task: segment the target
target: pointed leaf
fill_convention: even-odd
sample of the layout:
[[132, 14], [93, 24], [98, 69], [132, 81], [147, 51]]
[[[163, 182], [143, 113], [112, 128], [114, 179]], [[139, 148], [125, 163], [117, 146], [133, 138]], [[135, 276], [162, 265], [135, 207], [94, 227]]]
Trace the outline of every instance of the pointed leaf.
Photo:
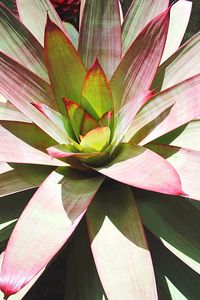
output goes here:
[[200, 229], [200, 211], [191, 205], [186, 199], [161, 195], [138, 190], [133, 193], [138, 200], [141, 216], [145, 226], [156, 236], [163, 242], [166, 247], [180, 259], [199, 274], [200, 274], [200, 243], [199, 239]]
[[181, 43], [185, 33], [189, 20], [191, 12], [192, 6], [192, 2], [183, 0], [179, 1], [178, 1], [172, 6], [170, 16], [170, 20], [168, 33], [165, 47], [161, 62], [162, 63], [170, 57], [179, 47]]
[[130, 140], [130, 139], [136, 143], [141, 142], [139, 143], [143, 145], [169, 132], [194, 119], [200, 115], [200, 75], [197, 75], [191, 78], [190, 78], [175, 86], [155, 95], [141, 110], [134, 120], [128, 133], [127, 132], [126, 141]]
[[200, 58], [200, 33], [198, 33], [189, 40], [176, 52], [165, 62], [160, 66], [157, 73], [153, 83], [152, 88], [156, 88], [158, 91], [167, 89], [167, 88], [172, 86], [188, 78], [200, 73], [200, 66], [199, 62]]
[[178, 147], [190, 149], [200, 151], [200, 120], [194, 120], [184, 125], [172, 131], [171, 131], [167, 134], [162, 136], [154, 141], [155, 143], [160, 144], [169, 144], [172, 146], [176, 146]]
[[85, 1], [82, 5], [81, 15], [83, 12], [82, 19], [80, 28], [79, 41], [79, 45], [78, 49], [81, 56], [86, 67], [89, 69], [97, 56], [103, 69], [108, 79], [111, 77], [120, 61], [121, 57], [121, 30], [119, 10], [119, 0], [108, 0], [106, 1], [92, 0], [90, 1]]
[[137, 36], [148, 23], [155, 17], [161, 13], [166, 9], [167, 9], [169, 2], [168, 0], [158, 0], [156, 1], [152, 0], [148, 1], [144, 0], [134, 0], [136, 1], [132, 1], [132, 3], [125, 17], [122, 28], [122, 42], [123, 56]]
[[84, 115], [84, 117], [82, 121], [81, 129], [81, 133], [83, 136], [87, 134], [90, 131], [94, 129], [99, 127], [99, 125], [97, 121], [89, 114], [86, 112]]
[[84, 109], [78, 104], [77, 103], [67, 99], [64, 96], [63, 100], [67, 111], [67, 114], [71, 123], [73, 129], [76, 136], [77, 140], [79, 140], [79, 136], [81, 132], [81, 128], [83, 121], [85, 113]]
[[10, 169], [2, 174], [0, 174], [0, 197], [10, 194], [12, 194], [25, 190], [31, 189], [36, 187], [40, 185], [41, 183], [47, 176], [52, 170], [52, 167], [46, 166], [39, 166], [24, 164], [11, 164]]
[[55, 159], [53, 159], [47, 154], [41, 151], [34, 148], [22, 141], [7, 130], [1, 126], [0, 127], [0, 161], [4, 162], [23, 163], [49, 165], [56, 166], [60, 166], [67, 165], [63, 162]]
[[102, 127], [110, 127], [112, 130], [113, 126], [114, 117], [113, 115], [113, 111], [109, 111], [105, 113], [104, 113], [100, 119], [99, 121], [99, 125]]
[[[143, 147], [129, 144], [121, 144], [118, 149], [118, 155], [113, 159], [111, 163], [107, 165], [102, 168], [96, 168], [97, 171], [111, 178], [129, 185], [137, 187], [162, 193], [178, 195], [183, 194], [180, 179], [177, 173], [173, 167], [164, 159], [160, 156], [153, 152]], [[165, 173], [165, 176], [160, 176], [164, 169]]]
[[136, 97], [144, 91], [149, 89], [158, 67], [163, 51], [167, 34], [168, 27], [169, 21], [169, 13], [170, 9], [167, 9], [164, 13], [153, 19], [142, 31], [137, 38], [132, 44], [126, 54], [123, 58], [113, 76], [110, 81], [114, 100], [114, 105], [117, 110], [126, 103]]
[[82, 92], [82, 99], [81, 103], [82, 107], [84, 107], [86, 111], [98, 121], [103, 115], [105, 113], [113, 110], [113, 102], [111, 89], [108, 81], [103, 70], [98, 61], [98, 59], [96, 59], [94, 63], [91, 67], [89, 71], [88, 71], [84, 80]]
[[44, 64], [43, 49], [39, 42], [36, 39], [29, 31], [5, 6], [0, 3], [0, 50], [31, 70], [35, 73], [40, 76], [44, 79], [48, 81], [48, 75]]
[[157, 153], [163, 157], [172, 165], [179, 175], [181, 181], [182, 187], [187, 196], [193, 199], [200, 200], [199, 180], [200, 174], [200, 152], [188, 149], [181, 148], [165, 145], [153, 144], [149, 144], [148, 147], [149, 148]]
[[[64, 27], [62, 22], [52, 4], [50, 1], [42, 0], [34, 0], [30, 1], [22, 0], [17, 0], [17, 7], [20, 19], [22, 22], [38, 40], [41, 44], [42, 46], [44, 42], [44, 33], [46, 21], [47, 13], [54, 22], [64, 31]], [[37, 22], [36, 19], [36, 15], [37, 17]]]
[[47, 265], [52, 258], [60, 249], [70, 236], [78, 224], [95, 194], [99, 187], [102, 181], [102, 177], [83, 174], [80, 172], [67, 168], [63, 169], [59, 169], [50, 174], [40, 187], [31, 200], [21, 216], [14, 230], [7, 246], [2, 266], [1, 279], [1, 289], [7, 296], [15, 293], [30, 281], [43, 267]]
[[88, 132], [85, 136], [81, 138], [80, 146], [84, 152], [99, 152], [106, 148], [106, 146], [108, 146], [110, 139], [110, 128], [108, 127], [99, 127], [97, 128], [92, 130]]
[[130, 188], [118, 183], [108, 181], [100, 190], [97, 194], [87, 213], [87, 222], [90, 235], [92, 252], [101, 281], [107, 296], [109, 300], [128, 299], [144, 299], [153, 300], [157, 299], [156, 287], [150, 253], [148, 249], [139, 215], [137, 209], [136, 203]]

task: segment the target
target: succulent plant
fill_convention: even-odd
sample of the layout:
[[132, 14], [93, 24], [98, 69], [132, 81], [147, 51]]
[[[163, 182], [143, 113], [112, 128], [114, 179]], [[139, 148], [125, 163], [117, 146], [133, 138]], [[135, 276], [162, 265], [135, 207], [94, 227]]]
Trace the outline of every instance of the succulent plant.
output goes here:
[[[79, 35], [73, 27], [62, 23], [50, 1], [46, 0], [17, 0], [19, 20], [4, 5], [0, 3], [0, 91], [5, 100], [0, 103], [0, 193], [2, 205], [1, 215], [1, 243], [12, 232], [2, 259], [0, 287], [6, 299], [15, 294], [19, 300], [71, 236], [84, 216], [87, 226], [81, 229], [79, 235], [80, 240], [68, 258], [66, 299], [142, 299], [146, 300], [165, 299], [198, 299], [199, 248], [199, 210], [200, 190], [199, 186], [200, 154], [200, 66], [199, 62], [200, 38], [199, 33], [179, 48], [188, 22], [191, 9], [191, 1], [178, 1], [170, 6], [168, 1], [134, 0], [123, 21], [119, 0], [86, 0], [81, 2]], [[23, 210], [24, 200], [15, 199], [15, 193], [28, 190], [39, 187]], [[5, 195], [10, 195], [16, 210], [11, 209], [10, 201], [6, 201]], [[69, 289], [75, 284], [75, 291]], [[101, 282], [102, 288], [95, 281]], [[80, 270], [77, 274], [77, 264]]]

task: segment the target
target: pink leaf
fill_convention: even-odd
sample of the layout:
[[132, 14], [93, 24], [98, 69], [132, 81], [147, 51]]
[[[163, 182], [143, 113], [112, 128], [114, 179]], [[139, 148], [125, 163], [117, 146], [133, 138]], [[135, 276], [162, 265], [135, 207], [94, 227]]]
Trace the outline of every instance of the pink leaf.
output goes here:
[[46, 266], [53, 257], [68, 239], [78, 224], [99, 187], [103, 179], [102, 177], [87, 175], [69, 168], [65, 168], [52, 172], [43, 183], [28, 204], [21, 216], [12, 234], [7, 246], [2, 266], [0, 288], [8, 296], [17, 292], [31, 280], [42, 268]]

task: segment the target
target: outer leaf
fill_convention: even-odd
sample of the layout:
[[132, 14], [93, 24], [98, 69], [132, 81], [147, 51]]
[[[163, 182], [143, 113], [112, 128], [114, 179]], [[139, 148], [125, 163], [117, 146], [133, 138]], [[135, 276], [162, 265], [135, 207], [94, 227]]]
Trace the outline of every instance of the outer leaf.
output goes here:
[[200, 120], [194, 120], [182, 126], [155, 140], [154, 142], [158, 144], [169, 144], [173, 146], [177, 146], [182, 148], [186, 148], [194, 150], [200, 151]]
[[45, 165], [60, 166], [67, 165], [63, 162], [55, 159], [53, 159], [48, 155], [34, 148], [22, 141], [18, 138], [16, 137], [7, 130], [0, 126], [0, 161], [5, 162], [21, 163], [40, 164]]
[[[61, 30], [48, 18], [45, 31], [45, 60], [46, 64], [49, 74], [51, 83], [57, 102], [61, 114], [67, 117], [65, 106], [63, 102], [63, 97], [76, 102], [79, 104], [81, 100], [81, 93], [83, 81], [86, 73], [86, 70], [78, 54], [73, 46], [69, 40]], [[68, 132], [73, 136], [72, 129], [68, 118], [65, 123]]]
[[168, 9], [163, 13], [155, 18], [145, 27], [137, 38], [132, 44], [120, 63], [111, 80], [111, 86], [113, 94], [115, 109], [119, 110], [121, 106], [128, 102], [139, 95], [143, 92], [149, 89], [156, 72], [158, 66], [162, 55], [166, 39], [169, 21], [169, 13], [170, 9]]
[[81, 14], [83, 13], [80, 30], [79, 41], [79, 45], [78, 49], [81, 56], [86, 67], [89, 69], [97, 56], [103, 69], [107, 77], [110, 78], [115, 70], [121, 58], [121, 30], [119, 10], [119, 5], [118, 0], [108, 0], [106, 1], [92, 0], [90, 1], [85, 1], [82, 5], [82, 9], [84, 6], [84, 10], [81, 10]]
[[154, 263], [154, 267], [158, 286], [159, 287], [158, 292], [159, 299], [166, 300], [172, 299], [177, 300], [197, 299], [200, 291], [199, 284], [199, 275], [181, 261], [176, 257], [161, 244], [157, 239], [153, 238], [153, 234], [152, 237], [153, 241], [157, 240], [155, 241], [150, 249], [152, 250], [152, 258]]
[[[26, 294], [31, 288], [37, 280], [41, 275], [43, 273], [44, 269], [40, 272], [39, 272], [29, 284], [17, 293], [17, 294], [10, 297], [9, 296], [9, 300], [16, 300], [23, 299], [23, 298]], [[3, 252], [0, 256], [0, 269], [1, 267], [4, 255], [5, 252]], [[5, 299], [3, 294], [0, 290], [0, 300]]]
[[85, 223], [81, 222], [77, 229], [75, 234], [71, 240], [67, 248], [67, 259], [66, 276], [66, 280], [65, 287], [66, 285], [65, 300], [73, 299], [96, 300], [103, 300], [102, 297], [104, 292], [101, 285], [96, 269], [92, 255], [89, 241], [87, 229]]
[[149, 101], [139, 113], [133, 122], [131, 128], [127, 134], [126, 140], [130, 140], [133, 135], [132, 141], [136, 143], [145, 144], [182, 125], [194, 119], [200, 115], [200, 75], [196, 75], [171, 88], [156, 95]]
[[149, 148], [165, 158], [176, 170], [181, 180], [183, 190], [187, 195], [193, 199], [200, 200], [199, 182], [200, 172], [200, 152], [188, 149], [186, 149], [165, 145], [153, 144], [149, 144], [148, 147]]
[[57, 107], [56, 106], [55, 98], [51, 86], [45, 81], [24, 67], [11, 58], [5, 55], [4, 53], [0, 52], [0, 71], [1, 77], [0, 86], [6, 86], [10, 85], [15, 86], [19, 88], [20, 87], [23, 93], [26, 93], [25, 98], [26, 96], [26, 101], [39, 103], [41, 102], [53, 107]]
[[8, 102], [6, 103], [0, 103], [0, 120], [11, 121], [16, 121], [29, 123], [31, 122], [28, 118], [12, 105]]
[[[144, 189], [155, 191], [162, 193], [178, 195], [183, 194], [180, 179], [177, 173], [173, 167], [164, 159], [155, 153], [143, 147], [129, 144], [122, 144], [119, 148], [116, 156], [111, 163], [104, 167], [96, 169], [98, 171], [103, 174], [116, 180], [132, 186], [138, 187]], [[160, 176], [164, 169], [165, 171], [165, 176]]]
[[150, 193], [145, 191], [138, 191], [133, 192], [138, 202], [142, 219], [146, 227], [163, 242], [166, 247], [180, 259], [195, 271], [200, 274], [200, 246], [199, 235], [200, 211], [191, 205], [187, 200], [176, 197], [171, 197], [154, 193]]
[[113, 102], [111, 89], [108, 81], [103, 70], [100, 65], [98, 61], [98, 59], [96, 59], [94, 63], [91, 67], [89, 71], [88, 71], [84, 80], [82, 92], [82, 98], [81, 105], [86, 109], [88, 113], [94, 117], [97, 121], [107, 112], [113, 110]]
[[15, 59], [20, 63], [24, 65], [31, 70], [44, 79], [48, 81], [48, 75], [44, 64], [43, 55], [43, 48], [36, 39], [22, 23], [0, 2], [0, 50]]
[[145, 238], [137, 207], [130, 188], [118, 183], [108, 182], [97, 194], [94, 201], [87, 212], [87, 220], [91, 241], [91, 246], [94, 258], [101, 281], [107, 296], [109, 300], [128, 299], [144, 299], [153, 300], [157, 299], [155, 283], [151, 258]]
[[16, 193], [25, 190], [31, 189], [36, 187], [40, 185], [40, 184], [47, 176], [52, 170], [52, 167], [44, 166], [37, 166], [25, 164], [11, 164], [9, 170], [1, 174], [0, 175], [0, 197], [10, 194]]
[[46, 154], [46, 148], [50, 146], [55, 145], [56, 142], [51, 137], [46, 134], [39, 128], [34, 124], [30, 123], [19, 122], [1, 121], [0, 120], [0, 124], [11, 133], [17, 137], [21, 140], [35, 148], [44, 151]]
[[161, 62], [162, 63], [174, 53], [179, 47], [184, 36], [189, 20], [191, 12], [192, 6], [192, 2], [183, 0], [176, 2], [172, 7], [170, 15], [170, 21], [168, 33], [165, 47]]
[[123, 55], [127, 51], [130, 46], [137, 36], [148, 23], [155, 17], [161, 13], [166, 9], [167, 9], [169, 2], [168, 0], [156, 0], [158, 1], [152, 0], [134, 0], [136, 1], [132, 1], [132, 3], [125, 17], [122, 28], [122, 43]]
[[176, 84], [188, 78], [200, 73], [200, 67], [199, 63], [200, 57], [200, 33], [198, 33], [189, 40], [175, 53], [163, 64], [159, 68], [153, 83], [153, 87], [159, 90], [163, 90]]
[[[43, 81], [38, 77], [34, 75], [17, 63], [12, 60], [1, 53], [0, 58], [0, 90], [9, 100], [13, 104], [43, 130], [58, 142], [61, 143], [65, 142], [69, 139], [67, 133], [62, 130], [57, 126], [40, 113], [31, 103], [38, 101], [39, 104], [41, 100], [45, 102], [47, 96], [46, 89], [47, 87], [49, 90], [47, 95], [51, 96], [51, 90], [47, 83]], [[12, 86], [12, 89], [9, 87]]]
[[[44, 32], [47, 14], [48, 12], [48, 14], [53, 21], [64, 31], [64, 27], [62, 22], [53, 6], [50, 1], [42, 0], [34, 0], [30, 1], [24, 0], [16, 0], [17, 4], [17, 7], [20, 19], [22, 22], [31, 32], [38, 40], [43, 46], [44, 40]], [[36, 19], [36, 15], [37, 17], [37, 22]]]
[[[102, 177], [86, 175], [66, 168], [55, 171], [46, 179], [30, 201], [20, 218], [9, 241], [4, 258], [1, 275], [1, 289], [7, 296], [15, 293], [30, 281], [52, 258], [60, 249], [70, 236], [78, 224], [100, 185], [102, 181]], [[32, 249], [37, 249], [37, 252], [33, 252]]]

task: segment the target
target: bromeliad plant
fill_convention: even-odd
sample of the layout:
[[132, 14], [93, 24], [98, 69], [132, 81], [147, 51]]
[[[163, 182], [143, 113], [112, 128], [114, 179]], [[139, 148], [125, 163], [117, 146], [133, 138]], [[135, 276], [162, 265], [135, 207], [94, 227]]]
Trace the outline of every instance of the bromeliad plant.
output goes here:
[[[150, 251], [146, 242], [143, 225], [157, 237], [156, 243], [161, 245], [162, 252], [156, 247], [151, 249], [158, 286], [159, 298], [174, 299], [188, 295], [190, 300], [199, 295], [195, 277], [200, 272], [199, 261], [199, 207], [194, 200], [200, 200], [199, 178], [200, 162], [200, 122], [198, 118], [200, 114], [200, 33], [179, 48], [188, 20], [192, 2], [179, 1], [170, 7], [168, 1], [159, 0], [153, 1], [134, 0], [121, 26], [119, 0], [86, 0], [81, 2], [79, 41], [76, 49], [76, 32], [71, 30], [67, 32], [50, 2], [46, 0], [17, 0], [20, 22], [4, 5], [0, 4], [0, 32], [1, 36], [0, 71], [0, 92], [9, 101], [0, 104], [1, 119], [0, 136], [0, 195], [4, 196], [39, 186], [20, 217], [12, 233], [3, 257], [0, 285], [5, 297], [17, 293], [19, 299], [19, 291], [39, 274], [68, 240], [85, 214], [88, 229], [80, 235], [80, 245], [86, 243], [88, 234], [97, 271], [107, 299], [158, 299]], [[91, 265], [91, 253], [84, 255], [85, 247], [77, 245], [68, 263], [67, 283], [72, 287], [75, 280], [76, 294], [68, 288], [66, 299], [101, 299], [102, 293], [92, 282], [95, 270]], [[1, 241], [5, 239], [10, 225], [13, 221], [13, 212], [3, 196], [1, 215]], [[78, 249], [81, 276], [75, 273]], [[179, 276], [178, 291], [173, 280]], [[16, 200], [13, 196], [12, 201], [17, 208]], [[175, 273], [180, 269], [181, 277]]]

